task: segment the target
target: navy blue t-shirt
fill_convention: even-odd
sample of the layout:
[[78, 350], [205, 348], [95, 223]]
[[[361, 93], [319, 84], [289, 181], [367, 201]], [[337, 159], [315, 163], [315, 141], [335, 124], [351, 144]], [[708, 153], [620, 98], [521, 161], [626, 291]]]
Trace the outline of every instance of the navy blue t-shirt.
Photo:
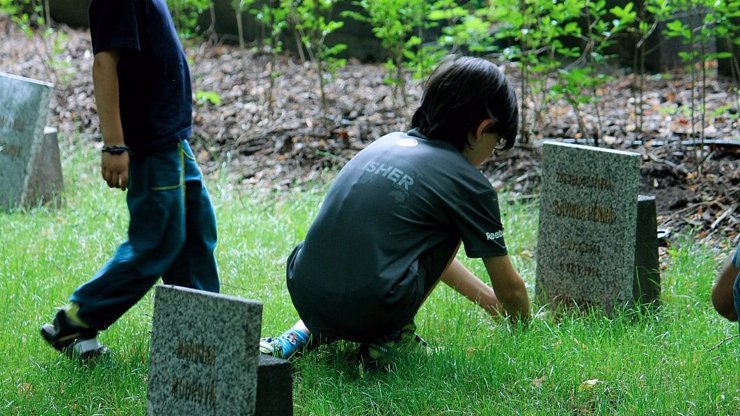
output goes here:
[[[425, 279], [436, 279], [440, 276], [422, 276], [419, 260], [431, 253], [448, 253], [461, 241], [469, 258], [507, 255], [496, 193], [487, 179], [461, 153], [448, 143], [426, 138], [413, 130], [409, 134], [397, 132], [384, 136], [357, 154], [337, 175], [302, 245], [291, 258], [288, 267], [288, 286], [295, 308], [310, 330], [324, 335], [359, 341], [399, 328], [413, 318], [429, 288]], [[440, 260], [445, 265], [449, 258]]]
[[178, 37], [169, 11], [164, 0], [92, 0], [89, 9], [90, 28], [94, 54], [108, 50], [119, 50], [120, 56], [118, 67], [120, 110], [125, 143], [136, 153], [148, 153], [163, 145], [189, 138], [192, 131], [192, 97], [190, 76], [185, 54]]

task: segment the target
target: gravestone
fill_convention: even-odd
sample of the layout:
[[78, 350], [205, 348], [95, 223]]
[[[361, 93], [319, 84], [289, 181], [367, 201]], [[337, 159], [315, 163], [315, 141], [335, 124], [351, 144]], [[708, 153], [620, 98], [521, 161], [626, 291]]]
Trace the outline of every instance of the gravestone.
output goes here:
[[62, 175], [57, 138], [55, 129], [45, 130], [45, 126], [52, 88], [52, 84], [3, 73], [0, 73], [0, 168], [0, 209], [9, 210], [21, 207], [28, 207], [51, 201], [58, 201], [63, 187]]
[[555, 306], [572, 304], [599, 307], [610, 313], [615, 307], [628, 304], [634, 300], [635, 252], [640, 156], [636, 153], [551, 142], [543, 145], [543, 169], [536, 272], [536, 297], [540, 303], [548, 303]]
[[149, 415], [255, 415], [259, 356], [258, 345], [261, 325], [262, 303], [219, 294], [181, 287], [161, 285], [156, 287], [150, 359], [147, 406]]

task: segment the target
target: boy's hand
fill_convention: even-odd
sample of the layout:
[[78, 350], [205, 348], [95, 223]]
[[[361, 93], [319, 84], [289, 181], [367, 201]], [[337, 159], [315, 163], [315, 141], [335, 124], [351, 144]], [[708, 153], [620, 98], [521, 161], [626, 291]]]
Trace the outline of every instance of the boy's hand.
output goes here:
[[126, 151], [120, 154], [111, 154], [103, 151], [101, 158], [101, 175], [110, 188], [118, 188], [122, 190], [126, 190], [128, 185], [128, 177], [129, 155]]
[[500, 256], [484, 257], [483, 261], [491, 280], [493, 289], [496, 295], [511, 323], [521, 322], [526, 325], [531, 317], [529, 297], [524, 282], [513, 267], [508, 255]]

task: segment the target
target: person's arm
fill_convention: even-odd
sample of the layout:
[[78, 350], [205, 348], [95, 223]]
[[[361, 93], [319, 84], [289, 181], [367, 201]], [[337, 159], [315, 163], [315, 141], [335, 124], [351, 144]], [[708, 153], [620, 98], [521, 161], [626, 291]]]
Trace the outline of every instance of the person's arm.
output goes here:
[[445, 271], [441, 275], [440, 280], [475, 304], [479, 306], [495, 318], [501, 316], [503, 312], [502, 306], [492, 288], [477, 277], [471, 272], [460, 262], [454, 258]]
[[733, 293], [733, 285], [740, 271], [732, 262], [729, 258], [717, 280], [712, 290], [711, 299], [715, 310], [722, 316], [731, 321], [738, 321], [738, 313], [735, 309]]
[[[119, 60], [119, 54], [117, 50], [108, 50], [97, 53], [94, 58], [93, 71], [93, 79], [96, 103], [104, 146], [124, 146], [124, 139], [119, 106], [119, 88], [117, 72], [117, 67]], [[128, 184], [128, 173], [129, 157], [128, 153], [114, 154], [103, 152], [101, 158], [101, 175], [110, 187], [125, 190]]]
[[505, 313], [510, 318], [511, 322], [523, 321], [527, 323], [530, 319], [530, 303], [524, 282], [514, 268], [508, 256], [483, 257], [483, 262], [486, 268], [492, 283], [493, 290]]

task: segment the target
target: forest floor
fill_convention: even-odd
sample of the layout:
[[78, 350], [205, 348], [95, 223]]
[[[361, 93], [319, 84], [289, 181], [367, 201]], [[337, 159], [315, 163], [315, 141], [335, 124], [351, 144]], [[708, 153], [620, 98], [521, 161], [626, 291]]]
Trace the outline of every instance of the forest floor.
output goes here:
[[[277, 56], [274, 70], [270, 70], [270, 55], [250, 48], [211, 42], [186, 43], [191, 69], [195, 100], [193, 145], [206, 172], [224, 171], [235, 186], [264, 190], [295, 189], [322, 176], [328, 169], [338, 168], [369, 143], [388, 132], [406, 129], [421, 92], [420, 82], [410, 80], [406, 93], [406, 105], [384, 81], [384, 65], [350, 60], [326, 85], [327, 110], [323, 112], [315, 69], [295, 56]], [[600, 147], [636, 152], [641, 155], [641, 194], [656, 195], [659, 228], [675, 232], [693, 232], [696, 239], [710, 240], [722, 248], [734, 246], [740, 241], [740, 137], [737, 87], [729, 80], [717, 79], [713, 72], [706, 85], [705, 139], [703, 147], [693, 139], [691, 118], [692, 82], [686, 71], [649, 75], [644, 80], [642, 128], [635, 115], [637, 76], [616, 70], [611, 81], [598, 90], [599, 110], [589, 103], [579, 108], [587, 134], [581, 133], [576, 113], [566, 102], [552, 102], [540, 106], [536, 100], [528, 101], [530, 133], [527, 143], [520, 142], [513, 150], [494, 157], [482, 167], [496, 188], [507, 191], [510, 199], [529, 199], [538, 196], [541, 173], [541, 150], [544, 139], [590, 144], [601, 122]], [[88, 31], [59, 26], [49, 35], [26, 36], [13, 24], [0, 16], [0, 71], [55, 83], [48, 123], [73, 145], [86, 144], [101, 145], [91, 79], [92, 54]], [[519, 92], [520, 79], [516, 67], [503, 67]], [[694, 132], [700, 131], [700, 113], [695, 112]], [[557, 81], [552, 79], [539, 80], [548, 89]], [[694, 89], [694, 98], [699, 97], [699, 87]], [[270, 87], [270, 75], [274, 75], [274, 85]]]

